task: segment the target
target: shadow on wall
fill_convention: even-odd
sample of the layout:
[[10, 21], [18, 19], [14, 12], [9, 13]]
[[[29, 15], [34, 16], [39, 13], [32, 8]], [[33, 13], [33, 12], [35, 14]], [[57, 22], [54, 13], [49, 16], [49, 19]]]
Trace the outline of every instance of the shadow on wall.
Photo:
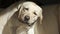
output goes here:
[[44, 15], [43, 22], [43, 28], [44, 26], [43, 30], [44, 28], [44, 33], [47, 34], [59, 34], [58, 27], [58, 19], [57, 21], [58, 17], [57, 19], [58, 11], [58, 4], [53, 5], [43, 6], [43, 17]]

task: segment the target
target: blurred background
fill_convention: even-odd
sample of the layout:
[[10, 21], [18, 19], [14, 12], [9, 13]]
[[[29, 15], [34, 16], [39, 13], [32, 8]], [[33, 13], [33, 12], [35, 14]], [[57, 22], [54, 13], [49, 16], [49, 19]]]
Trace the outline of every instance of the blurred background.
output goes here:
[[[41, 27], [40, 32], [40, 34], [60, 34], [60, 0], [24, 0], [27, 1], [32, 1], [39, 5], [41, 8], [42, 6], [43, 12], [43, 17], [44, 15], [43, 20], [43, 24], [39, 27]], [[14, 3], [19, 1], [23, 1], [21, 0], [0, 0], [0, 10], [2, 13], [1, 9], [4, 9], [8, 7]]]
[[[31, 1], [35, 2], [39, 5], [47, 5], [52, 4], [56, 4], [60, 3], [60, 0], [25, 0], [27, 1]], [[5, 8], [9, 6], [15, 2], [19, 1], [21, 0], [0, 0], [0, 8]]]

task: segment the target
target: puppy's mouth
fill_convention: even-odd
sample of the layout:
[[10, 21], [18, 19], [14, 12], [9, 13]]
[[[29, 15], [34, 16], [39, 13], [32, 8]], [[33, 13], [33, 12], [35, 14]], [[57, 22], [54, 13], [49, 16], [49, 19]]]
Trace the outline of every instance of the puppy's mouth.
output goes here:
[[32, 23], [31, 24], [26, 21], [25, 21], [18, 19], [21, 23], [26, 24], [29, 26], [33, 26], [36, 21], [37, 23], [37, 20], [36, 20]]

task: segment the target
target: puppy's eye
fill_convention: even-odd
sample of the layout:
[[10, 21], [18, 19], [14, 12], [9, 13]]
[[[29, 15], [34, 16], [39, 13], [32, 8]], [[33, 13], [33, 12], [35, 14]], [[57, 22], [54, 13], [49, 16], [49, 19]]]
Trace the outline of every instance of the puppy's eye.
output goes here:
[[36, 15], [37, 15], [35, 11], [34, 13]]
[[30, 10], [28, 8], [24, 8], [26, 10]]

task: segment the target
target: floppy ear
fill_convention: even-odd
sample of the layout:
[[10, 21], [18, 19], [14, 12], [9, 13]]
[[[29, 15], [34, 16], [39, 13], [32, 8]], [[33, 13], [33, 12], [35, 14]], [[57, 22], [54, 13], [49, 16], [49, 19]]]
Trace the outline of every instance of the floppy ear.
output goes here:
[[41, 12], [40, 19], [40, 24], [42, 24], [43, 16]]
[[41, 25], [42, 23], [43, 17], [42, 12], [42, 8], [41, 8], [39, 17], [38, 21]]
[[18, 14], [18, 19], [20, 17], [21, 13], [21, 12], [23, 9], [23, 3], [19, 5], [18, 8], [17, 8], [19, 13]]
[[41, 9], [40, 20], [40, 24], [42, 24], [43, 17], [42, 12], [42, 7]]

